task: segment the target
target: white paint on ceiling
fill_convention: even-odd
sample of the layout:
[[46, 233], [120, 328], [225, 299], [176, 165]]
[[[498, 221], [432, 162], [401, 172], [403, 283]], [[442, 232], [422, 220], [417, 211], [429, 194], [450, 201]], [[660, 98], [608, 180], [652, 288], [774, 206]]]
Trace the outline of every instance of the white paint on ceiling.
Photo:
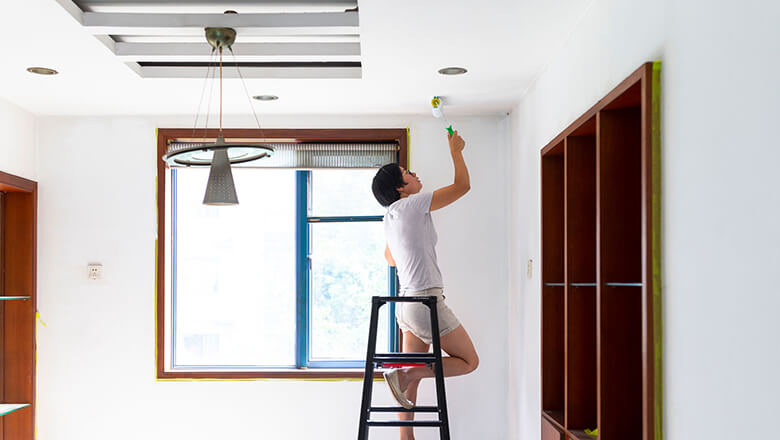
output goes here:
[[[446, 115], [491, 114], [509, 111], [571, 33], [590, 0], [558, 0], [542, 2], [499, 0], [487, 2], [432, 0], [424, 2], [405, 0], [360, 0], [360, 48], [362, 63], [362, 79], [246, 79], [249, 95], [272, 94], [281, 97], [277, 102], [251, 102], [261, 119], [264, 114], [430, 114], [430, 98], [434, 95], [444, 96]], [[5, 33], [24, 40], [6, 47], [0, 71], [0, 96], [35, 114], [57, 115], [167, 114], [194, 115], [198, 110], [205, 79], [142, 79], [82, 26], [55, 0], [26, 0], [6, 4], [0, 20]], [[248, 113], [250, 104], [240, 80], [228, 79], [225, 83], [224, 111], [226, 115]], [[24, 71], [29, 66], [53, 67], [62, 73], [53, 77], [36, 76]], [[453, 77], [440, 76], [436, 70], [448, 66], [464, 66], [470, 71], [465, 75]], [[210, 110], [216, 113], [218, 104], [214, 94]], [[233, 1], [233, 5], [240, 14], [243, 1]], [[194, 6], [201, 7], [203, 1], [193, 1]]]

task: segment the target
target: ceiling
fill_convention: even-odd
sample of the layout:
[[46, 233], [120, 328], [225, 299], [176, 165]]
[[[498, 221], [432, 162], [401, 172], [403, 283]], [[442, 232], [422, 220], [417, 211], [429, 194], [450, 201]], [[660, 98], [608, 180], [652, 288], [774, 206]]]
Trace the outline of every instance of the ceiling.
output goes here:
[[[217, 91], [208, 99], [214, 81], [205, 81], [205, 68], [169, 68], [162, 74], [144, 74], [138, 63], [181, 62], [207, 63], [212, 59], [199, 23], [214, 20], [216, 25], [237, 23], [236, 58], [225, 54], [225, 61], [260, 63], [274, 62], [326, 63], [283, 70], [256, 63], [241, 68], [247, 91], [233, 68], [225, 67], [224, 114], [246, 114], [251, 104], [258, 114], [428, 114], [433, 95], [444, 96], [445, 114], [495, 114], [509, 111], [565, 42], [590, 0], [525, 1], [497, 0], [489, 2], [430, 0], [426, 1], [392, 0], [171, 0], [164, 2], [133, 0], [27, 0], [5, 3], [0, 21], [6, 33], [22, 40], [5, 48], [0, 69], [0, 96], [37, 115], [191, 115], [218, 110]], [[30, 74], [25, 69], [34, 65], [57, 69], [61, 74], [49, 77]], [[439, 68], [458, 65], [469, 69], [465, 75], [448, 77], [437, 74]], [[268, 102], [249, 101], [247, 95], [276, 94], [280, 100]], [[230, 8], [239, 14], [228, 17], [221, 13]], [[357, 4], [360, 12], [343, 13]], [[265, 20], [271, 25], [252, 26]], [[274, 27], [281, 21], [289, 27]]]

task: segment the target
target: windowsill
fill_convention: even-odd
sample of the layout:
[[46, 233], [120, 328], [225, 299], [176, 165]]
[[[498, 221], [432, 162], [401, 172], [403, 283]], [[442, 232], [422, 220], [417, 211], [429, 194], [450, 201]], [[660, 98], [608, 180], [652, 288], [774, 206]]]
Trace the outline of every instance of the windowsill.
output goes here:
[[[287, 369], [252, 371], [181, 371], [183, 370], [157, 372], [157, 380], [197, 380], [201, 379], [216, 380], [286, 379], [301, 380], [363, 380], [364, 369], [330, 369], [321, 368], [317, 369]], [[382, 379], [382, 371], [374, 370], [374, 379]]]

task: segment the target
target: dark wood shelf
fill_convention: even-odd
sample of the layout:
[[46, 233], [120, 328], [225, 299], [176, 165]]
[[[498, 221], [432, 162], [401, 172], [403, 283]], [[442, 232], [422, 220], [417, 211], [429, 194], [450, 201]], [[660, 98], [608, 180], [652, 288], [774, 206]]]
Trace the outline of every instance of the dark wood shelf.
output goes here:
[[598, 436], [591, 436], [587, 434], [584, 430], [567, 430], [567, 432], [570, 436], [580, 440], [594, 440], [598, 439]]
[[0, 407], [0, 440], [30, 440], [34, 439], [36, 382], [35, 355], [36, 338], [35, 334], [36, 298], [37, 183], [25, 179], [0, 172], [0, 195], [0, 291], [10, 295], [0, 297], [0, 377], [2, 400]]
[[596, 184], [597, 118], [591, 118], [579, 129], [565, 138], [565, 217], [565, 277], [568, 283], [566, 299], [566, 411], [566, 426], [588, 426], [597, 424], [597, 300], [596, 223]]
[[562, 411], [544, 410], [543, 414], [549, 421], [555, 425], [561, 430], [565, 430], [564, 425], [564, 415]]
[[599, 428], [599, 437], [609, 439], [654, 440], [660, 416], [657, 412], [660, 382], [654, 363], [660, 354], [660, 286], [653, 285], [660, 270], [658, 240], [660, 193], [653, 185], [658, 182], [660, 141], [657, 94], [654, 90], [660, 78], [659, 66], [648, 62], [568, 127], [541, 150], [541, 219], [542, 277], [541, 367], [543, 440], [595, 440], [583, 430]]
[[[542, 166], [544, 171], [542, 200], [543, 208], [542, 234], [545, 242], [542, 252], [542, 270], [544, 275], [541, 279], [551, 280], [560, 285], [543, 285], [542, 290], [542, 369], [544, 373], [541, 378], [542, 408], [551, 409], [563, 409], [565, 396], [565, 336], [564, 332], [565, 306], [564, 249], [564, 143], [561, 142], [550, 150], [550, 156], [543, 159]], [[561, 411], [560, 425], [565, 422]]]

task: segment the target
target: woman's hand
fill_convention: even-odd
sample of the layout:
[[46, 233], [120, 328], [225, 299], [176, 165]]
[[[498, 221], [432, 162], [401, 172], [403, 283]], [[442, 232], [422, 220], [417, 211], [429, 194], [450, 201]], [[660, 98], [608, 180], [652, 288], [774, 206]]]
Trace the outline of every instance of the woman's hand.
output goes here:
[[451, 153], [455, 153], [460, 152], [465, 148], [465, 142], [461, 136], [459, 135], [457, 129], [452, 136], [448, 136], [449, 145]]

